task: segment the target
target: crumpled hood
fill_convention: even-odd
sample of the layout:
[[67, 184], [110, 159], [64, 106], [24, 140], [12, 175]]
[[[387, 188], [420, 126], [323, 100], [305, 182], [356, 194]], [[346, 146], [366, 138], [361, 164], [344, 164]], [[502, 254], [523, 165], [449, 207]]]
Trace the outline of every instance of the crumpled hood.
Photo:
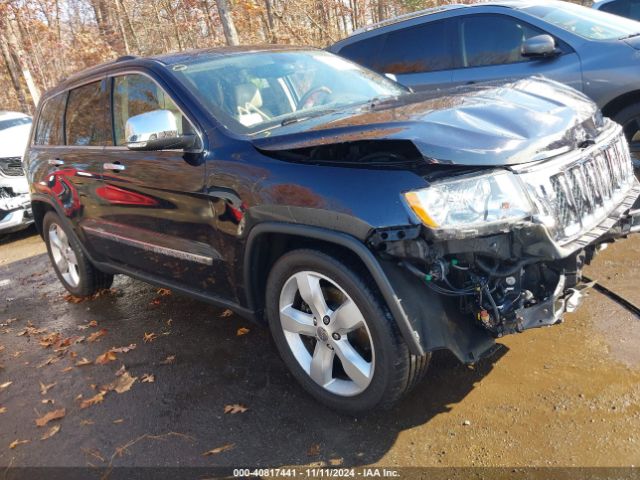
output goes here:
[[410, 94], [376, 104], [341, 110], [256, 134], [252, 141], [257, 148], [268, 151], [286, 150], [362, 140], [408, 140], [413, 142], [427, 162], [463, 165], [512, 165], [541, 160], [579, 147], [587, 140], [595, 138], [603, 126], [602, 118], [595, 104], [578, 91], [554, 81], [536, 77], [503, 84], [483, 84], [434, 92]]

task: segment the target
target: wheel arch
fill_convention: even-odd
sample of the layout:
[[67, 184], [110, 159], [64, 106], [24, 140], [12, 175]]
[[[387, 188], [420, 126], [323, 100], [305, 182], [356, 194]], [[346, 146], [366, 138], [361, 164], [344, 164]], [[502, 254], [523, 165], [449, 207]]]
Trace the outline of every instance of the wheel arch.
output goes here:
[[404, 339], [412, 354], [423, 355], [425, 352], [417, 334], [413, 328], [387, 276], [373, 253], [358, 239], [350, 235], [318, 227], [274, 222], [266, 222], [257, 225], [251, 229], [246, 242], [243, 266], [247, 301], [250, 308], [259, 313], [264, 307], [264, 296], [268, 274], [275, 261], [288, 251], [300, 248], [316, 248], [322, 250], [337, 250], [351, 256], [371, 277], [392, 314]]
[[57, 211], [53, 204], [47, 200], [38, 197], [36, 198], [32, 198], [32, 209], [35, 227], [42, 238], [43, 236], [43, 230], [42, 228], [44, 217], [49, 211]]
[[632, 104], [636, 103], [640, 103], [640, 88], [620, 95], [609, 101], [602, 109], [603, 114], [607, 117], [612, 118], [617, 114], [623, 109]]

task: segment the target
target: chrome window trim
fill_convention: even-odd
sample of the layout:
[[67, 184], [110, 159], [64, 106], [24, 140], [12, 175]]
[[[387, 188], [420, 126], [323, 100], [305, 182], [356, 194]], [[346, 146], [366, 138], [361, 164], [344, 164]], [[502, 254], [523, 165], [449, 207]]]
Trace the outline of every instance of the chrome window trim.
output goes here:
[[[133, 68], [110, 73], [102, 73], [84, 78], [72, 84], [63, 90], [45, 99], [38, 111], [36, 127], [39, 122], [42, 109], [47, 102], [59, 95], [66, 94], [67, 98], [65, 102], [65, 112], [63, 116], [63, 123], [65, 123], [67, 105], [70, 91], [83, 86], [99, 81], [112, 79], [118, 76], [137, 74], [145, 76], [155, 83], [171, 100], [176, 106], [181, 113], [190, 123], [197, 135], [200, 141], [201, 148], [193, 150], [185, 151], [185, 153], [194, 153], [198, 154], [204, 152], [204, 137], [201, 130], [193, 120], [184, 111], [175, 100], [156, 79], [146, 72], [140, 69]], [[130, 151], [126, 146], [109, 145], [104, 146], [58, 145], [39, 145], [35, 144], [36, 133], [34, 128], [34, 133], [31, 139], [30, 149], [50, 148], [93, 149], [125, 150]], [[112, 89], [110, 86], [110, 112], [113, 120], [112, 101]], [[174, 151], [179, 152], [184, 150], [168, 149], [162, 151]], [[66, 143], [66, 130], [64, 139]], [[66, 123], [62, 128], [66, 128]]]

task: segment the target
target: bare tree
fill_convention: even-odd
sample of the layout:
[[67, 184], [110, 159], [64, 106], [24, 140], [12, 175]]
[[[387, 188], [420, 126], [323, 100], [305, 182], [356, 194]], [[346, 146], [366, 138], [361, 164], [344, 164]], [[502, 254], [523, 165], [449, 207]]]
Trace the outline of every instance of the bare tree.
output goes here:
[[218, 10], [223, 28], [225, 37], [227, 44], [232, 46], [239, 45], [240, 41], [238, 35], [232, 15], [227, 0], [216, 0]]

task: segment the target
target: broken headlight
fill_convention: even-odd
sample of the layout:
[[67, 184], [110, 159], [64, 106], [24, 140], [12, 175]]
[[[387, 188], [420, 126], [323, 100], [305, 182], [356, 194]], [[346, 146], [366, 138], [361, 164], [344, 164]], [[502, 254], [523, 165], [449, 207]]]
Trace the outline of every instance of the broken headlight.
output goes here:
[[530, 217], [533, 212], [533, 208], [519, 179], [509, 171], [495, 171], [488, 174], [467, 176], [450, 180], [435, 182], [426, 188], [405, 193], [404, 197], [411, 209], [425, 225], [435, 230], [476, 233], [480, 230], [485, 232], [501, 225]]

